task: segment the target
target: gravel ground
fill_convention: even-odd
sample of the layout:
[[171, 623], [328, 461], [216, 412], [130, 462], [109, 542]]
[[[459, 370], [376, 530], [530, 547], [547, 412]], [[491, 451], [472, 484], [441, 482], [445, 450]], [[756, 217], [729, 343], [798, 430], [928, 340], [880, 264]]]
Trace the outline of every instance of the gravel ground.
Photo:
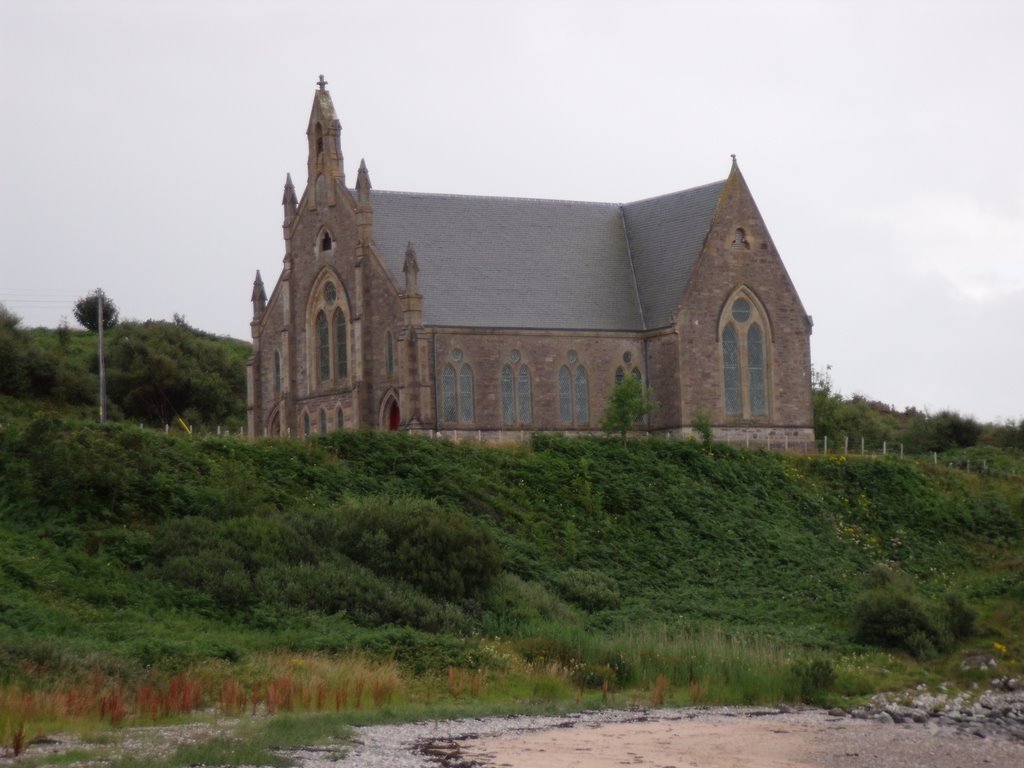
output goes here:
[[1024, 742], [995, 734], [983, 737], [937, 722], [899, 724], [823, 711], [752, 708], [693, 708], [677, 709], [606, 711], [556, 716], [526, 716], [429, 722], [357, 728], [353, 745], [340, 762], [309, 751], [297, 753], [304, 768], [472, 768], [476, 766], [547, 767], [632, 765], [656, 768], [736, 768], [740, 766], [820, 768], [944, 768], [984, 766], [1021, 768], [1024, 764]]

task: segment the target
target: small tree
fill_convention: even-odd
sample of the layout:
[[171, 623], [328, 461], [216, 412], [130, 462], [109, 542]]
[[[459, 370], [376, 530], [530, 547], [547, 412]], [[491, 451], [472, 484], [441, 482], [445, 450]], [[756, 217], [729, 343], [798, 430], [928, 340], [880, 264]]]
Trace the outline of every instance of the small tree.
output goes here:
[[652, 389], [644, 387], [641, 381], [633, 376], [626, 376], [623, 381], [615, 385], [607, 403], [602, 429], [609, 434], [620, 434], [625, 446], [626, 436], [629, 431], [635, 429], [638, 421], [655, 410], [658, 405], [654, 400]]
[[79, 298], [74, 304], [73, 313], [78, 323], [88, 330], [95, 332], [99, 330], [98, 319], [98, 306], [101, 296], [103, 301], [103, 326], [105, 330], [114, 327], [118, 321], [118, 310], [116, 304], [106, 296], [102, 288], [98, 288], [89, 295]]

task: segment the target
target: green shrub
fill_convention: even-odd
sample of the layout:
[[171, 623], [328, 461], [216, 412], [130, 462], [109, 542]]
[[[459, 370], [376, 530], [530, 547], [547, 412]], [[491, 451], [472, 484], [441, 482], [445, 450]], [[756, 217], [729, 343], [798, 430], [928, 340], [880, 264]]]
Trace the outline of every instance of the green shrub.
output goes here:
[[618, 586], [613, 578], [599, 571], [569, 568], [558, 576], [555, 581], [558, 590], [569, 601], [588, 611], [594, 611], [619, 607], [621, 600]]
[[919, 658], [926, 658], [949, 646], [951, 637], [948, 630], [929, 607], [919, 597], [900, 591], [887, 588], [875, 588], [863, 593], [858, 600], [854, 612], [855, 636], [858, 641], [867, 644], [904, 650]]

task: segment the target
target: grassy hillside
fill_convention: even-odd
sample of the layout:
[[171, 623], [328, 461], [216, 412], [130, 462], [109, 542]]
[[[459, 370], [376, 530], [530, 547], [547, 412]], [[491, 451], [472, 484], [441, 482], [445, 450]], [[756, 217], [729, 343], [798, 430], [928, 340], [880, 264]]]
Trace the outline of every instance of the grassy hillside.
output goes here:
[[981, 633], [1012, 647], [1018, 643], [1024, 591], [1019, 550], [1024, 506], [1021, 479], [994, 479], [896, 459], [801, 458], [658, 440], [621, 444], [613, 440], [537, 438], [531, 446], [500, 450], [390, 434], [339, 433], [308, 441], [189, 438], [123, 425], [91, 426], [46, 415], [10, 422], [0, 430], [0, 679], [17, 680], [29, 669], [72, 675], [97, 666], [129, 677], [155, 665], [172, 671], [207, 658], [237, 660], [266, 648], [332, 652], [360, 649], [426, 670], [473, 664], [481, 636], [512, 639], [521, 653], [618, 637], [642, 627], [674, 632], [710, 627], [728, 634], [777, 638], [796, 647], [855, 649], [855, 603], [873, 566], [884, 564], [907, 580], [916, 600], [938, 605], [951, 591], [982, 611]]

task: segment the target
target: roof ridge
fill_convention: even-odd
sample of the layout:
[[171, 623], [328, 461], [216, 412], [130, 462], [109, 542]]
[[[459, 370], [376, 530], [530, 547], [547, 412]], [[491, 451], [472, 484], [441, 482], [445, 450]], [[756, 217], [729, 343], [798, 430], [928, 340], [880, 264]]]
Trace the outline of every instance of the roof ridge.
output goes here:
[[707, 183], [697, 186], [640, 199], [621, 204], [625, 206], [638, 204], [678, 195], [684, 193], [694, 192], [716, 186], [724, 185], [728, 179], [727, 178]]
[[538, 202], [551, 203], [559, 203], [575, 205], [600, 206], [611, 208], [618, 207], [623, 203], [603, 201], [595, 201], [573, 200], [557, 198], [525, 197], [493, 195], [480, 195], [453, 193], [421, 192], [398, 190], [388, 190], [374, 189], [373, 195], [383, 194], [454, 199]]

